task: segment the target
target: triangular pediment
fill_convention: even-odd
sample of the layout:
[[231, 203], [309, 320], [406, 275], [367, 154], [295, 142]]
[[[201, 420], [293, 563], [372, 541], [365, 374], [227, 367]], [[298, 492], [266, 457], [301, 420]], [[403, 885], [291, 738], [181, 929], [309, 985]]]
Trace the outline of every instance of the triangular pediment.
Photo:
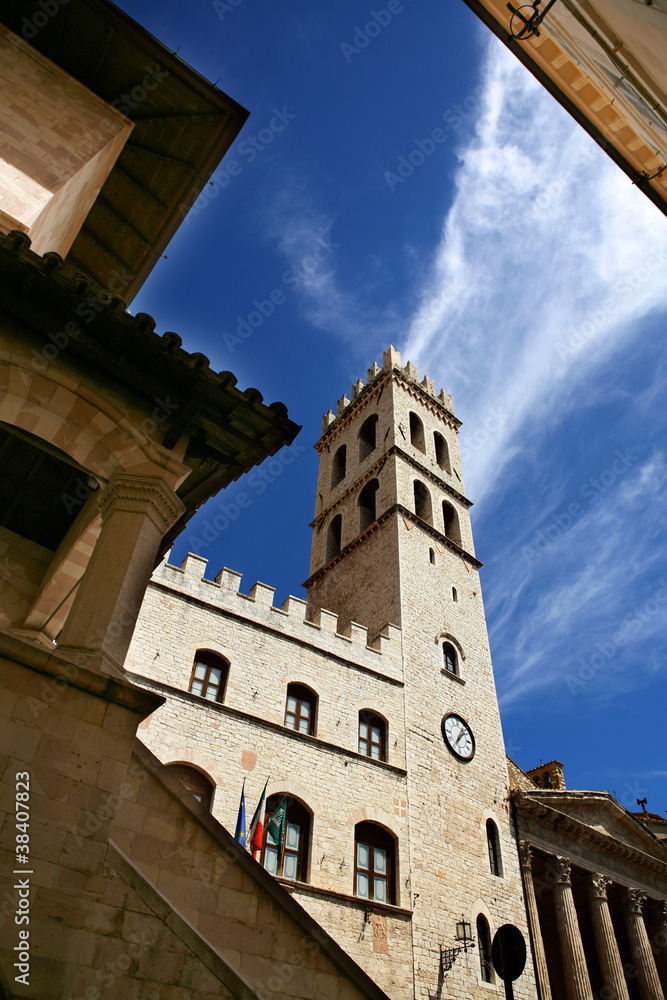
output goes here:
[[528, 805], [532, 803], [543, 805], [596, 832], [601, 835], [617, 841], [634, 850], [650, 856], [663, 863], [667, 863], [667, 845], [654, 836], [644, 825], [610, 795], [605, 792], [583, 791], [558, 791], [532, 790], [519, 792], [520, 801]]

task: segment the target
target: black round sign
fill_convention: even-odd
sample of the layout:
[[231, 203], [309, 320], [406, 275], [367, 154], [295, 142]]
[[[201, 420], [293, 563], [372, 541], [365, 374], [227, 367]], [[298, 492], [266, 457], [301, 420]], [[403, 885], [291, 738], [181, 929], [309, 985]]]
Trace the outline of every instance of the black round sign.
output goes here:
[[492, 959], [494, 968], [500, 979], [514, 981], [520, 976], [524, 969], [526, 960], [526, 945], [522, 932], [515, 926], [508, 923], [499, 928], [494, 937], [492, 947]]

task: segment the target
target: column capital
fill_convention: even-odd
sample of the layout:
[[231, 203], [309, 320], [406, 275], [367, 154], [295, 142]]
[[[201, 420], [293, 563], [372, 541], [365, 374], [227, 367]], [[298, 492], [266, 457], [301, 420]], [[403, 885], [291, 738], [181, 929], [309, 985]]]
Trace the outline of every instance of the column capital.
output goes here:
[[590, 899], [599, 899], [606, 900], [608, 886], [612, 884], [612, 879], [600, 873], [589, 875], [587, 882]]
[[114, 476], [99, 496], [98, 503], [103, 522], [112, 512], [119, 511], [134, 513], [145, 513], [163, 536], [185, 511], [183, 503], [161, 478], [154, 476], [141, 476], [129, 474], [119, 474]]
[[571, 862], [568, 858], [557, 856], [546, 861], [546, 869], [549, 880], [552, 884], [571, 885], [571, 881], [570, 877], [571, 871]]
[[525, 868], [532, 870], [531, 862], [533, 854], [532, 844], [527, 840], [521, 840], [519, 843], [519, 853], [521, 865]]
[[667, 900], [653, 900], [649, 902], [647, 909], [652, 919], [656, 924], [663, 925], [667, 923]]
[[647, 897], [640, 889], [634, 888], [629, 888], [625, 890], [624, 899], [624, 905], [627, 913], [641, 915], [643, 904]]

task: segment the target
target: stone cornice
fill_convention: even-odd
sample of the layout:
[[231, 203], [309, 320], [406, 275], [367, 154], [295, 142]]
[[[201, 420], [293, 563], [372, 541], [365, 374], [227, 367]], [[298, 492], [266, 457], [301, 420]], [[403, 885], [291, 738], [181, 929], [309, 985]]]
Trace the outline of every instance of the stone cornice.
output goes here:
[[[534, 797], [535, 793], [521, 790], [513, 790], [510, 795], [519, 815], [531, 821], [542, 828], [572, 839], [578, 855], [587, 847], [617, 859], [625, 866], [629, 862], [637, 866], [645, 872], [651, 871], [667, 883], [667, 864], [643, 851], [626, 844], [579, 821]], [[571, 793], [553, 792], [554, 796], [566, 795]], [[599, 859], [594, 865], [598, 869]], [[548, 850], [541, 846], [539, 850]]]
[[145, 477], [126, 474], [114, 476], [107, 486], [99, 495], [98, 504], [103, 521], [109, 517], [110, 513], [118, 511], [144, 514], [151, 519], [163, 536], [185, 511], [185, 506], [172, 490], [159, 477]]
[[329, 889], [316, 886], [312, 884], [298, 881], [289, 880], [278, 877], [278, 881], [289, 891], [336, 900], [364, 911], [370, 911], [384, 914], [389, 917], [391, 916], [411, 920], [413, 915], [413, 910], [391, 904], [386, 904]]
[[289, 729], [285, 726], [222, 703], [213, 702], [192, 693], [146, 676], [134, 673], [128, 674], [134, 682], [146, 685], [199, 706], [204, 706], [213, 711], [233, 717], [284, 736], [289, 739], [308, 744], [313, 746], [380, 769], [394, 773], [398, 777], [407, 779], [407, 771], [399, 766], [372, 758], [313, 736]]
[[462, 558], [477, 570], [484, 564], [467, 552], [446, 536], [398, 502], [382, 514], [364, 531], [344, 547], [341, 551], [307, 579], [303, 585], [306, 589], [319, 579], [332, 567], [342, 560], [345, 555], [357, 547], [371, 534], [389, 520], [395, 514], [399, 514], [421, 528], [433, 538]]
[[346, 406], [344, 410], [328, 427], [314, 447], [320, 455], [339, 435], [349, 424], [352, 418], [356, 416], [359, 410], [364, 407], [391, 381], [399, 381], [410, 395], [433, 414], [443, 420], [458, 433], [462, 422], [435, 397], [431, 395], [418, 383], [412, 380], [399, 368], [383, 369], [374, 380], [363, 388], [355, 398]]

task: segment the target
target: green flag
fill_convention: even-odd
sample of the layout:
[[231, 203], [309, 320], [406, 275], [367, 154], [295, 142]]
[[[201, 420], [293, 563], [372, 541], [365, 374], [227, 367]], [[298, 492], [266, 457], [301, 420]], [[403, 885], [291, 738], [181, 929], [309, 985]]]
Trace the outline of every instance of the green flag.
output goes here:
[[287, 796], [284, 796], [282, 800], [277, 807], [267, 824], [267, 831], [275, 841], [280, 853], [282, 850], [285, 834], [287, 805]]

